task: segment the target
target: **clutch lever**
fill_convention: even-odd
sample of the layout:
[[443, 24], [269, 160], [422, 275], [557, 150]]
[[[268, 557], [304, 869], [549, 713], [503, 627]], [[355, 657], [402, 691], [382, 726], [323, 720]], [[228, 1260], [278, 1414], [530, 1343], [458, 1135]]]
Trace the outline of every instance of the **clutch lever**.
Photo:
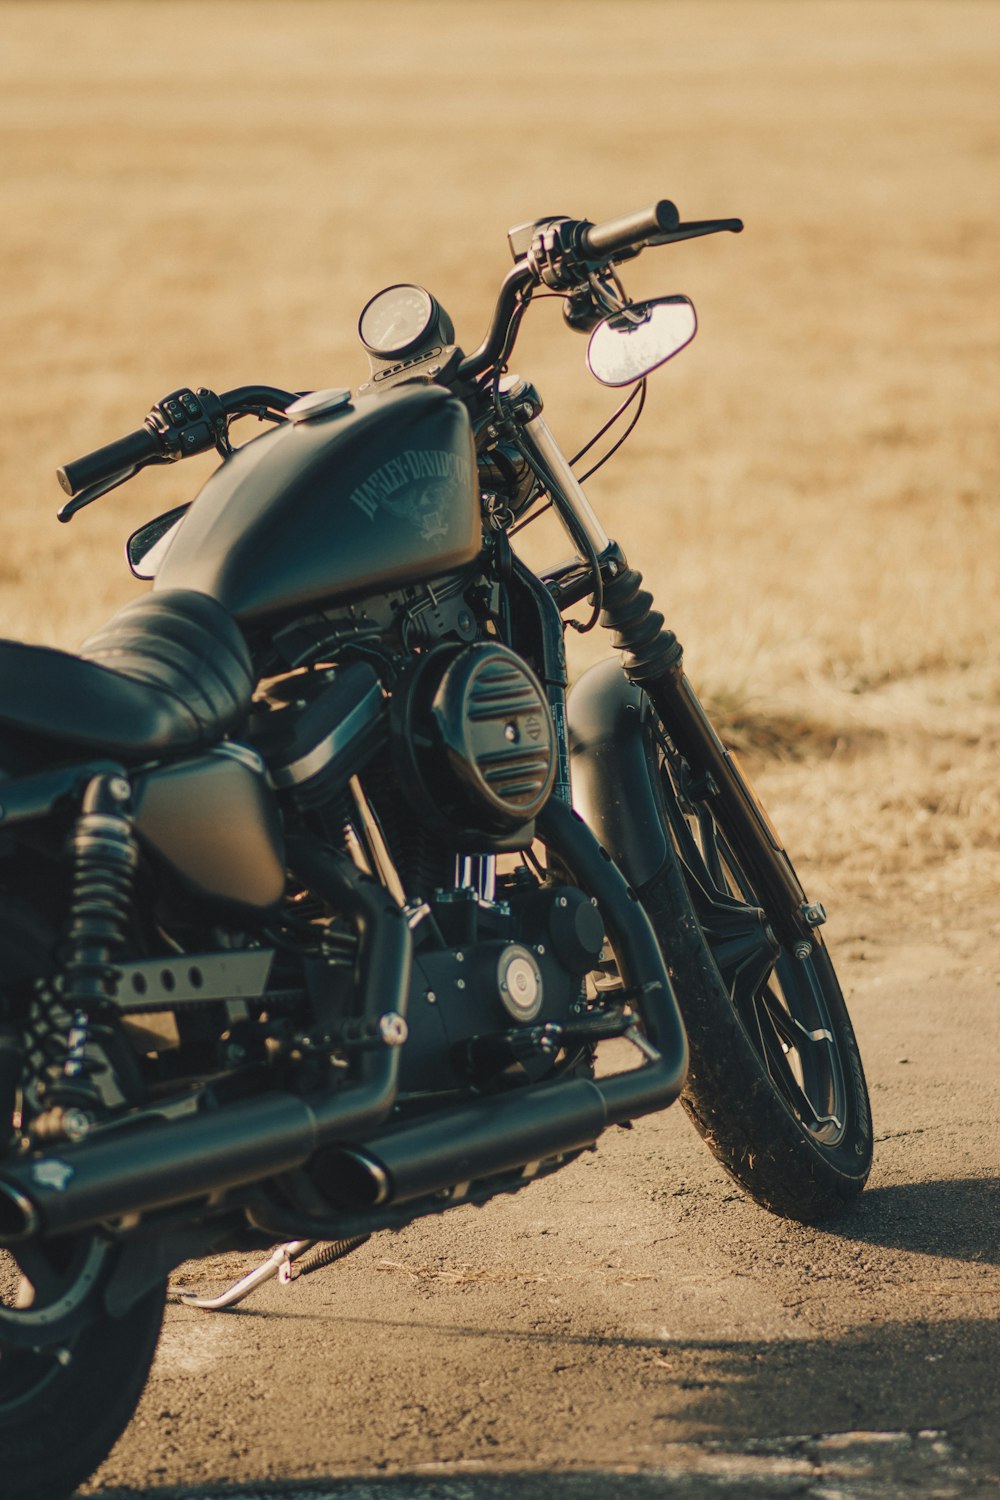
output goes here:
[[149, 466], [170, 463], [171, 459], [165, 458], [152, 458], [131, 465], [116, 474], [92, 484], [65, 502], [57, 512], [57, 519], [64, 523], [69, 522], [75, 514], [107, 493], [132, 479], [141, 470]]

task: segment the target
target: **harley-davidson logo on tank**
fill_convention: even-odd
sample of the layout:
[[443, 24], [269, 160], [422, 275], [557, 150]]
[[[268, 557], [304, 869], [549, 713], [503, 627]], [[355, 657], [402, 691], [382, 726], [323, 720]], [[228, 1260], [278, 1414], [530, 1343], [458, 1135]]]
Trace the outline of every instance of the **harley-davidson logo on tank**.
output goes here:
[[412, 525], [424, 540], [431, 541], [447, 537], [450, 525], [453, 488], [456, 482], [466, 488], [472, 483], [472, 464], [465, 455], [441, 449], [427, 450], [408, 449], [372, 472], [350, 495], [351, 501], [372, 521], [380, 507]]

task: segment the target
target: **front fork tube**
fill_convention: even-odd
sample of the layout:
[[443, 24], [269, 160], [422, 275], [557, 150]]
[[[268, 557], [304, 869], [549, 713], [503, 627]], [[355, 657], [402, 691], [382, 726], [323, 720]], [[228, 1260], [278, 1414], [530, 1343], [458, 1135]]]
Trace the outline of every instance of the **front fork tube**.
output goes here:
[[[599, 557], [605, 593], [601, 624], [614, 632], [614, 646], [623, 653], [623, 670], [630, 681], [646, 693], [668, 737], [691, 772], [691, 794], [711, 811], [753, 882], [781, 939], [796, 953], [804, 952], [823, 917], [822, 909], [809, 903], [786, 853], [730, 751], [723, 745], [682, 666], [682, 646], [652, 606], [652, 596], [641, 588], [642, 574], [630, 568], [618, 544], [611, 542]], [[569, 564], [549, 575], [546, 581], [560, 612], [593, 593], [591, 571]]]
[[[682, 647], [653, 606], [652, 595], [641, 587], [642, 573], [630, 568], [621, 548], [609, 538], [543, 417], [537, 413], [522, 424], [522, 438], [548, 484], [556, 513], [576, 548], [582, 535], [593, 549], [601, 571], [604, 600], [601, 624], [613, 631], [615, 648], [623, 652], [623, 668], [629, 680], [646, 692], [668, 736], [690, 768], [699, 799], [711, 809], [755, 885], [781, 938], [797, 953], [806, 953], [815, 927], [823, 920], [822, 909], [809, 903], [784, 850], [732, 756], [720, 740], [682, 667]], [[544, 578], [559, 613], [594, 593], [592, 570], [575, 561]]]
[[599, 558], [612, 544], [578, 479], [539, 411], [521, 426], [522, 439], [535, 462], [535, 466], [547, 483], [556, 512], [574, 547], [578, 547], [581, 534]]

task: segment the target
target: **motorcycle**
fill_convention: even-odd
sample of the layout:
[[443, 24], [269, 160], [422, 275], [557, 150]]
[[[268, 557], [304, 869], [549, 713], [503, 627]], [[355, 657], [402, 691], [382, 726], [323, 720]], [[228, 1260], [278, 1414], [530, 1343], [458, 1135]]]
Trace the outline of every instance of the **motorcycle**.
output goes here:
[[[328, 1266], [378, 1232], [524, 1188], [593, 1149], [604, 1132], [680, 1101], [716, 1158], [759, 1205], [804, 1222], [836, 1212], [863, 1189], [872, 1155], [871, 1119], [858, 1045], [821, 933], [825, 909], [807, 897], [756, 793], [712, 726], [683, 669], [682, 649], [620, 545], [607, 534], [544, 417], [538, 390], [507, 367], [532, 295], [557, 295], [599, 382], [629, 392], [598, 439], [641, 411], [647, 377], [695, 337], [695, 308], [683, 295], [631, 302], [620, 269], [644, 250], [743, 227], [740, 220], [684, 221], [667, 201], [603, 226], [558, 215], [510, 231], [512, 261], [482, 345], [465, 355], [446, 311], [423, 287], [400, 283], [371, 298], [358, 323], [371, 374], [358, 391], [182, 388], [157, 403], [140, 429], [63, 468], [64, 521], [145, 467], [216, 449], [222, 461], [195, 499], [138, 529], [126, 549], [133, 571], [153, 584], [73, 654], [0, 641], [0, 1120], [0, 1462], [13, 1500], [58, 1500], [96, 1469], [129, 1421], [155, 1355], [169, 1273], [182, 1262], [227, 1250], [268, 1257], [223, 1296], [185, 1298], [207, 1310], [232, 1305], [264, 1280]], [[551, 508], [574, 548], [568, 562], [534, 572], [512, 538]], [[617, 653], [567, 684], [565, 629], [609, 628]], [[237, 448], [231, 427], [251, 415], [268, 429]]]

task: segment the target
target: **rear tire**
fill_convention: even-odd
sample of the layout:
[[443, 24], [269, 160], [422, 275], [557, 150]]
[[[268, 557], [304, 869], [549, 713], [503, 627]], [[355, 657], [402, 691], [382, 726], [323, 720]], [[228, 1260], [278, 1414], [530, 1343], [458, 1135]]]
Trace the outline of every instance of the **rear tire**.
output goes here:
[[17, 1261], [26, 1260], [38, 1290], [33, 1307], [43, 1311], [74, 1295], [74, 1281], [88, 1284], [80, 1299], [100, 1299], [114, 1253], [93, 1240], [84, 1238], [45, 1252], [46, 1270], [37, 1247], [22, 1256], [0, 1251], [0, 1462], [5, 1500], [64, 1500], [100, 1466], [131, 1419], [148, 1377], [163, 1318], [166, 1282], [142, 1297], [119, 1319], [103, 1313], [70, 1336], [47, 1337], [40, 1327], [37, 1348], [23, 1347], [23, 1332], [32, 1315], [32, 1304], [25, 1307], [27, 1279]]

